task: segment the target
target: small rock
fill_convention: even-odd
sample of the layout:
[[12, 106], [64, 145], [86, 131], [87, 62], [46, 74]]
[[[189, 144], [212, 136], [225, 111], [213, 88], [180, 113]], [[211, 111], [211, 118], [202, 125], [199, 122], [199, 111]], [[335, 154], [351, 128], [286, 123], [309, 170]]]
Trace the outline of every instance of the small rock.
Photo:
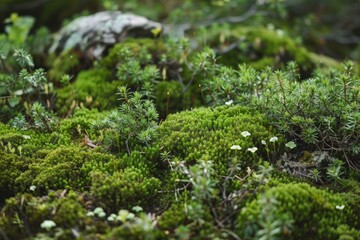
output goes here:
[[72, 21], [58, 32], [49, 51], [59, 53], [71, 49], [75, 49], [83, 53], [84, 58], [93, 59], [97, 59], [101, 58], [106, 49], [117, 43], [124, 41], [127, 37], [140, 38], [151, 38], [156, 37], [152, 30], [157, 29], [162, 30], [162, 25], [159, 23], [151, 21], [144, 17], [128, 13], [123, 13], [119, 11], [107, 11], [103, 12], [99, 12], [95, 14], [78, 18]]

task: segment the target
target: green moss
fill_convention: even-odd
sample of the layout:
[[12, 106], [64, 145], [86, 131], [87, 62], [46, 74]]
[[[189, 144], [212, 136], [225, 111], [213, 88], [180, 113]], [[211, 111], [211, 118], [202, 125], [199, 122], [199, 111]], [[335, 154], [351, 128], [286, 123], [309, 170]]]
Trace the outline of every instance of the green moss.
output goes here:
[[48, 73], [50, 80], [54, 80], [58, 82], [61, 78], [63, 75], [67, 74], [71, 75], [77, 72], [79, 64], [80, 63], [78, 57], [76, 53], [70, 50], [70, 51], [63, 52], [58, 56], [55, 57], [55, 55], [50, 55], [49, 59], [51, 68], [49, 72]]
[[53, 219], [56, 224], [65, 228], [70, 228], [76, 226], [83, 225], [86, 217], [86, 209], [80, 204], [76, 198], [68, 197], [67, 198], [63, 198], [59, 200], [57, 204], [58, 206], [56, 210], [56, 213]]
[[65, 119], [60, 122], [59, 131], [63, 134], [67, 135], [73, 140], [85, 139], [83, 137], [87, 136], [91, 139], [97, 134], [94, 130], [94, 124], [105, 117], [107, 113], [105, 112], [100, 112], [95, 109], [90, 110], [86, 108], [76, 108], [74, 114], [69, 118]]
[[1, 209], [0, 225], [8, 238], [11, 239], [23, 239], [30, 238], [34, 232], [40, 231], [40, 226], [43, 220], [47, 219], [51, 212], [51, 206], [44, 204], [41, 200], [34, 197], [30, 194], [24, 194], [22, 195], [18, 195], [15, 197], [7, 199], [5, 207]]
[[166, 232], [168, 238], [182, 239], [182, 236], [188, 236], [184, 239], [218, 239], [220, 233], [215, 230], [215, 226], [213, 224], [214, 220], [210, 209], [195, 200], [188, 200], [185, 202], [179, 202], [174, 204], [167, 210], [162, 214], [159, 220], [159, 227], [162, 231]]
[[159, 112], [163, 114], [163, 117], [170, 113], [178, 112], [179, 111], [183, 109], [183, 92], [181, 84], [179, 82], [171, 81], [162, 81], [157, 84], [156, 89], [156, 105], [158, 109]]
[[103, 170], [106, 162], [114, 161], [114, 156], [97, 152], [84, 148], [66, 147], [60, 147], [50, 152], [44, 159], [31, 165], [28, 171], [24, 172], [17, 180], [18, 184], [23, 183], [24, 188], [34, 184], [39, 190], [50, 189], [62, 189], [67, 188], [81, 190], [91, 185], [91, 179], [90, 172], [94, 170]]
[[127, 168], [135, 168], [141, 171], [143, 175], [155, 176], [159, 177], [163, 175], [163, 172], [166, 172], [166, 168], [164, 168], [164, 163], [157, 160], [160, 159], [160, 151], [158, 147], [149, 146], [145, 147], [138, 148], [138, 150], [132, 151], [130, 155], [126, 154], [122, 157], [120, 161], [115, 162], [115, 166], [111, 165], [114, 163], [108, 162], [107, 167], [108, 171], [111, 172], [111, 168], [114, 170], [119, 170]]
[[111, 72], [109, 70], [101, 68], [95, 68], [90, 70], [86, 70], [79, 73], [74, 83], [56, 91], [57, 95], [57, 99], [55, 108], [59, 115], [67, 115], [71, 109], [73, 109], [77, 106], [81, 106], [92, 107], [100, 109], [108, 109], [113, 107], [117, 105], [116, 96], [117, 89], [120, 84], [117, 82], [111, 82], [112, 78]]
[[[260, 27], [240, 27], [234, 29], [227, 34], [228, 42], [234, 42], [239, 39], [243, 39], [240, 42], [238, 47], [220, 56], [219, 62], [231, 66], [236, 66], [241, 63], [246, 63], [256, 69], [260, 70], [267, 66], [271, 66], [275, 68], [280, 68], [285, 66], [290, 61], [295, 61], [299, 66], [303, 78], [309, 77], [314, 69], [320, 66], [335, 67], [339, 67], [339, 63], [328, 57], [323, 56], [310, 52], [301, 44], [296, 42], [290, 37], [275, 31]], [[214, 39], [218, 39], [216, 36]]]
[[128, 48], [130, 49], [133, 55], [138, 57], [139, 61], [144, 64], [154, 60], [158, 59], [161, 54], [165, 53], [165, 47], [162, 41], [158, 39], [132, 39], [128, 38], [123, 42], [114, 46], [109, 52], [109, 54], [98, 64], [102, 67], [107, 69], [111, 69], [115, 70], [119, 63], [125, 60], [120, 57], [119, 53], [121, 49]]
[[175, 229], [181, 226], [182, 225], [186, 225], [190, 223], [190, 222], [187, 217], [185, 205], [182, 203], [175, 203], [168, 209], [162, 214], [159, 220], [159, 228], [164, 230]]
[[0, 123], [0, 149], [4, 149], [9, 148], [9, 143], [15, 154], [22, 155], [26, 157], [32, 157], [36, 155], [37, 151], [45, 151], [45, 149], [53, 149], [61, 145], [67, 146], [71, 145], [70, 136], [66, 134], [59, 133], [57, 130], [51, 133], [38, 132], [33, 130], [19, 130], [7, 125]]
[[[235, 158], [243, 166], [253, 166], [262, 158], [267, 159], [266, 149], [261, 143], [262, 139], [268, 141], [270, 138], [276, 135], [274, 131], [268, 124], [263, 115], [249, 108], [240, 106], [232, 107], [223, 106], [215, 108], [200, 108], [171, 115], [159, 126], [159, 138], [157, 142], [163, 152], [171, 152], [171, 155], [183, 160], [192, 165], [200, 159], [208, 160], [212, 160], [215, 164], [214, 168], [218, 174], [226, 174], [228, 165], [230, 159]], [[259, 150], [252, 155], [247, 149], [256, 146]], [[251, 132], [251, 136], [245, 137], [240, 134], [244, 131]], [[239, 145], [242, 149], [237, 151], [230, 148], [234, 145]], [[280, 147], [281, 137], [276, 144]]]
[[[30, 239], [38, 233], [47, 233], [53, 236], [55, 232], [59, 234], [57, 239], [72, 239], [73, 235], [71, 232], [66, 230], [75, 229], [82, 232], [86, 226], [92, 226], [92, 221], [86, 215], [85, 203], [82, 196], [72, 192], [67, 193], [62, 190], [57, 192], [50, 192], [48, 196], [36, 197], [30, 194], [23, 194], [7, 199], [6, 204], [1, 210], [0, 219], [0, 226], [8, 238], [9, 239]], [[51, 220], [55, 222], [56, 228], [48, 232], [44, 229], [41, 229], [41, 223], [46, 220]]]
[[110, 212], [116, 212], [120, 209], [130, 209], [134, 206], [142, 206], [145, 210], [152, 206], [156, 205], [156, 197], [160, 188], [160, 181], [153, 177], [148, 177], [136, 168], [128, 168], [124, 170], [116, 172], [110, 175], [105, 173], [98, 172], [94, 172], [93, 175], [91, 192], [96, 198], [100, 205], [102, 206]]
[[144, 239], [151, 240], [160, 239], [164, 239], [165, 236], [156, 228], [152, 226], [149, 226], [147, 221], [149, 221], [147, 216], [143, 216], [141, 220], [139, 220], [134, 224], [124, 224], [120, 226], [114, 227], [105, 237], [104, 235], [104, 239], [110, 240], [125, 239]]
[[335, 191], [339, 192], [344, 193], [344, 197], [347, 201], [353, 205], [353, 210], [357, 212], [360, 212], [360, 204], [359, 206], [360, 200], [360, 173], [356, 171], [352, 170], [352, 172], [346, 178], [342, 179], [341, 180], [340, 184], [337, 184], [333, 187]]
[[16, 178], [20, 176], [22, 172], [26, 171], [31, 163], [33, 159], [22, 157], [24, 156], [19, 156], [15, 154], [7, 153], [1, 150], [0, 151], [0, 187], [1, 191], [0, 198], [0, 204], [4, 203], [6, 198], [14, 196], [17, 190], [17, 187], [15, 183]]
[[[272, 209], [270, 213], [274, 219], [282, 219], [287, 216], [287, 223], [293, 222], [290, 231], [290, 236], [288, 231], [281, 231], [279, 235], [282, 239], [300, 239], [304, 238], [311, 239], [337, 239], [340, 237], [336, 229], [341, 225], [346, 225], [350, 229], [359, 227], [359, 212], [353, 211], [352, 204], [347, 201], [344, 195], [334, 194], [325, 190], [321, 190], [304, 183], [291, 183], [287, 184], [281, 184], [266, 191], [264, 195], [275, 200], [271, 208]], [[249, 239], [255, 236], [256, 232], [263, 228], [261, 223], [265, 217], [262, 210], [267, 207], [268, 202], [262, 201], [263, 196], [259, 194], [257, 199], [251, 202], [239, 213], [237, 229], [239, 236]], [[344, 204], [344, 209], [337, 209], [342, 206]]]
[[0, 141], [3, 142], [4, 145], [8, 144], [9, 142], [13, 144], [21, 144], [21, 143], [24, 139], [23, 135], [21, 133], [17, 132], [13, 132], [11, 133], [7, 133], [3, 135], [0, 136]]

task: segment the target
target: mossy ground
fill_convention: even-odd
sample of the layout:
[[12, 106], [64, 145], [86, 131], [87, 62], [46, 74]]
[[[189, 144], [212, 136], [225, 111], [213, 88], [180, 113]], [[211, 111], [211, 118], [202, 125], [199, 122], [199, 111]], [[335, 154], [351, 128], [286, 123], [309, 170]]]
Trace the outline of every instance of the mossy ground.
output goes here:
[[[32, 126], [25, 130], [16, 129], [9, 123], [0, 123], [0, 202], [1, 206], [0, 229], [10, 239], [128, 239], [230, 239], [236, 236], [246, 239], [360, 239], [359, 175], [348, 168], [341, 177], [333, 181], [323, 178], [321, 182], [307, 175], [301, 179], [286, 172], [288, 165], [295, 164], [287, 157], [300, 155], [285, 145], [290, 140], [281, 127], [272, 125], [264, 111], [249, 104], [235, 104], [227, 95], [222, 106], [205, 106], [201, 82], [212, 81], [212, 77], [196, 71], [196, 53], [188, 54], [185, 50], [171, 51], [164, 39], [131, 39], [109, 50], [108, 55], [88, 69], [83, 69], [75, 59], [67, 63], [67, 53], [54, 60], [50, 76], [56, 78], [71, 69], [80, 70], [67, 86], [55, 81], [54, 102], [54, 114], [61, 118], [51, 131], [40, 131]], [[259, 70], [269, 65], [280, 70], [291, 60], [298, 62], [303, 79], [315, 72], [321, 77], [322, 67], [329, 66], [335, 69], [340, 65], [337, 61], [312, 53], [288, 37], [264, 28], [235, 28], [226, 38], [230, 41], [242, 39], [238, 47], [220, 57], [219, 62], [229, 67], [245, 63]], [[138, 117], [131, 119], [134, 125], [144, 124], [145, 115], [137, 116], [140, 107], [126, 108], [127, 98], [119, 100], [118, 89], [121, 85], [144, 94], [145, 100], [153, 101], [160, 116], [157, 123], [150, 130], [156, 132], [150, 139], [138, 137], [137, 132], [127, 136], [112, 136], [99, 123], [111, 115], [111, 110], [120, 109], [118, 118], [126, 118], [124, 111]], [[137, 71], [143, 75], [135, 81], [133, 76], [128, 78], [121, 75], [120, 67], [128, 61], [136, 61]], [[293, 170], [301, 172], [309, 162], [298, 160]], [[57, 225], [48, 231], [40, 225], [46, 220], [51, 220]], [[107, 127], [114, 129], [124, 127], [110, 121]], [[123, 54], [125, 48], [132, 54], [126, 59]], [[320, 168], [320, 173], [327, 175], [327, 166]], [[155, 70], [154, 78], [149, 80], [150, 70]], [[115, 144], [122, 149], [110, 146], [109, 139]], [[131, 149], [124, 150], [130, 141]], [[145, 82], [152, 84], [148, 90]], [[0, 111], [8, 112], [8, 106]], [[151, 110], [148, 104], [145, 110]]]

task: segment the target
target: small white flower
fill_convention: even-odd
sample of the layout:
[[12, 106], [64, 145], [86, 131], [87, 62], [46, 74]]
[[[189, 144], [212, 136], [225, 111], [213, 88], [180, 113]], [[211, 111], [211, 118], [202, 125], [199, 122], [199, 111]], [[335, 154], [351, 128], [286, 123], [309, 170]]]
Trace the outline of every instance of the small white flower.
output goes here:
[[242, 133], [241, 131], [241, 135], [244, 137], [247, 137], [251, 135], [248, 131], [244, 131]]
[[105, 212], [101, 212], [97, 215], [101, 218], [102, 218], [106, 216], [106, 213]]
[[253, 153], [254, 153], [259, 149], [256, 147], [251, 147], [253, 148], [248, 148], [248, 152], [249, 151]]
[[116, 221], [117, 219], [117, 215], [116, 214], [112, 214], [106, 219], [109, 221]]
[[263, 140], [260, 142], [264, 145], [266, 145], [266, 141], [264, 140]]
[[280, 29], [277, 29], [276, 32], [277, 35], [281, 37], [284, 36], [284, 31]]
[[285, 146], [291, 149], [295, 148], [296, 146], [295, 142], [291, 141], [287, 143], [286, 142]]
[[343, 210], [345, 207], [345, 205], [337, 205], [336, 208], [338, 210]]
[[135, 206], [131, 209], [136, 212], [140, 212], [143, 211], [143, 208], [139, 206]]
[[106, 215], [104, 211], [101, 207], [97, 207], [93, 212], [95, 214], [99, 216], [97, 217], [105, 217]]
[[90, 211], [88, 212], [87, 212], [86, 216], [90, 217], [94, 217], [95, 216], [94, 212]]
[[270, 142], [275, 142], [279, 139], [275, 136], [270, 138]]
[[233, 104], [233, 100], [228, 100], [230, 101], [224, 102], [226, 103], [224, 104], [229, 106]]
[[135, 218], [135, 214], [133, 213], [129, 213], [127, 216], [127, 220], [133, 220]]
[[230, 149], [235, 150], [241, 150], [242, 148], [238, 145], [234, 145], [230, 147], [232, 148]]
[[49, 230], [57, 225], [56, 224], [54, 221], [50, 220], [46, 220], [41, 223], [41, 228], [48, 230]]
[[23, 135], [21, 136], [25, 139], [29, 139], [32, 138], [28, 135]]
[[95, 207], [94, 213], [97, 214], [104, 211], [103, 210], [101, 207], [97, 207], [96, 209]]
[[36, 190], [36, 186], [35, 185], [31, 185], [33, 186], [30, 186], [30, 191], [35, 191]]

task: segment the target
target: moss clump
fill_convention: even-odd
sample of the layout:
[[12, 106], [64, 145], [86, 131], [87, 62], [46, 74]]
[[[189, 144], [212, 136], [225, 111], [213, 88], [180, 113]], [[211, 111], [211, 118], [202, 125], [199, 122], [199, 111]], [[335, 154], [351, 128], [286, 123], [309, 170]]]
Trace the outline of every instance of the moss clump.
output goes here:
[[83, 190], [91, 185], [91, 179], [90, 172], [94, 170], [104, 170], [104, 165], [110, 161], [115, 161], [114, 156], [89, 150], [88, 152], [85, 148], [67, 147], [60, 147], [50, 152], [44, 159], [31, 165], [28, 171], [24, 172], [17, 180], [18, 183], [22, 183], [24, 189], [34, 184], [39, 190], [50, 189], [62, 189], [66, 188], [79, 190]]
[[1, 210], [0, 225], [8, 238], [11, 239], [23, 239], [31, 237], [33, 232], [36, 232], [40, 230], [40, 224], [50, 215], [51, 209], [49, 205], [43, 205], [41, 200], [34, 197], [30, 194], [23, 194], [6, 200], [6, 204]]
[[59, 81], [63, 75], [68, 74], [73, 74], [77, 72], [80, 63], [77, 55], [76, 52], [70, 50], [68, 51], [62, 52], [60, 55], [55, 57], [55, 55], [50, 55], [49, 59], [51, 68], [48, 74], [49, 78], [52, 80]]
[[153, 177], [148, 177], [136, 168], [128, 168], [122, 171], [117, 171], [110, 175], [102, 172], [94, 172], [92, 175], [92, 185], [91, 192], [96, 198], [100, 205], [111, 212], [116, 212], [120, 209], [130, 209], [134, 206], [141, 206], [146, 209], [152, 206], [156, 205], [156, 198], [158, 195], [158, 191], [160, 188], [160, 181]]
[[159, 228], [162, 229], [166, 230], [171, 229], [175, 229], [183, 225], [189, 224], [190, 222], [187, 218], [187, 216], [185, 206], [183, 203], [175, 203], [161, 215], [161, 217], [159, 221]]
[[0, 198], [0, 204], [4, 203], [6, 198], [10, 197], [15, 195], [17, 188], [16, 180], [21, 174], [27, 170], [33, 159], [22, 157], [24, 156], [19, 156], [15, 154], [9, 153], [3, 152], [5, 151], [0, 150], [0, 187], [1, 191]]
[[[73, 228], [82, 231], [86, 225], [90, 226], [92, 222], [90, 220], [86, 215], [85, 203], [83, 197], [73, 192], [67, 193], [62, 190], [57, 192], [51, 192], [47, 195], [40, 197], [35, 197], [30, 194], [20, 194], [15, 197], [7, 199], [6, 204], [1, 210], [0, 221], [0, 225], [2, 228], [8, 239], [27, 239], [31, 238], [38, 233], [40, 235], [45, 232], [51, 235], [57, 234], [59, 238], [56, 239], [72, 239], [73, 235], [70, 230]], [[41, 228], [41, 223], [46, 220], [51, 220], [55, 222], [56, 228], [49, 232]]]
[[56, 201], [57, 208], [56, 209], [56, 213], [53, 219], [56, 224], [65, 228], [70, 228], [76, 226], [83, 225], [86, 218], [86, 214], [87, 212], [85, 208], [82, 204], [85, 204], [82, 202], [81, 204], [81, 198], [79, 197], [74, 193], [70, 193], [68, 197], [64, 198], [62, 198]]
[[156, 95], [156, 103], [158, 111], [164, 115], [160, 117], [165, 117], [167, 114], [177, 112], [183, 109], [183, 104], [181, 104], [183, 101], [183, 92], [181, 84], [179, 82], [171, 81], [162, 81], [157, 84]]
[[100, 68], [95, 68], [90, 70], [86, 70], [79, 73], [74, 83], [64, 88], [57, 90], [57, 99], [55, 108], [59, 115], [66, 115], [73, 109], [77, 106], [81, 106], [92, 107], [100, 109], [108, 109], [116, 106], [116, 93], [117, 89], [120, 84], [117, 82], [112, 82], [112, 76], [110, 71], [106, 69]]
[[283, 32], [275, 31], [260, 27], [242, 27], [231, 30], [227, 37], [229, 42], [234, 42], [241, 38], [239, 46], [230, 51], [223, 54], [220, 59], [220, 62], [227, 65], [235, 66], [241, 63], [247, 63], [248, 65], [260, 70], [266, 67], [271, 66], [278, 68], [285, 66], [290, 61], [294, 61], [299, 64], [301, 73], [303, 78], [309, 77], [315, 67], [325, 65], [331, 67], [339, 67], [338, 63], [332, 59], [309, 52], [303, 45], [295, 42], [290, 36], [286, 36]]
[[69, 146], [71, 144], [69, 135], [65, 133], [61, 133], [58, 131], [54, 131], [50, 133], [39, 132], [32, 129], [28, 130], [20, 130], [4, 124], [0, 123], [0, 149], [4, 149], [9, 152], [9, 151], [5, 149], [9, 149], [9, 145], [13, 149], [13, 153], [27, 157], [34, 157], [38, 151], [44, 151], [47, 149], [54, 149], [61, 145]]
[[141, 171], [143, 175], [154, 176], [160, 177], [168, 170], [164, 167], [164, 163], [157, 160], [160, 159], [160, 152], [159, 148], [155, 146], [148, 146], [146, 147], [138, 147], [138, 150], [132, 151], [130, 155], [126, 154], [122, 156], [120, 161], [115, 162], [115, 166], [114, 167], [110, 161], [107, 165], [107, 169], [111, 169], [118, 170], [126, 168], [135, 168]]
[[112, 240], [123, 239], [145, 239], [149, 240], [162, 239], [166, 239], [163, 233], [156, 228], [148, 225], [147, 221], [150, 221], [150, 217], [143, 215], [142, 217], [137, 220], [135, 224], [131, 224], [127, 223], [120, 226], [114, 227], [105, 237], [104, 235], [104, 239]]
[[96, 109], [92, 109], [90, 110], [86, 108], [77, 108], [72, 116], [69, 118], [62, 120], [59, 126], [59, 132], [65, 135], [69, 136], [70, 139], [75, 140], [83, 140], [86, 135], [92, 140], [97, 134], [94, 129], [95, 122], [102, 120], [106, 116], [107, 112], [100, 112]]
[[[274, 130], [269, 126], [264, 116], [253, 110], [246, 107], [237, 106], [233, 107], [222, 106], [215, 108], [200, 108], [171, 115], [159, 126], [159, 138], [157, 143], [164, 152], [169, 152], [174, 156], [191, 164], [195, 164], [199, 159], [212, 160], [215, 164], [214, 168], [218, 174], [226, 174], [229, 160], [235, 158], [243, 166], [252, 166], [261, 158], [267, 159], [266, 149], [261, 143], [262, 139], [268, 141], [270, 138], [276, 135]], [[259, 148], [253, 155], [248, 149], [253, 147]], [[251, 135], [247, 137], [241, 136], [243, 131], [248, 131]], [[231, 149], [232, 145], [239, 145], [242, 150]], [[282, 141], [280, 137], [277, 146]], [[277, 152], [271, 151], [275, 154]]]
[[227, 239], [226, 237], [222, 236], [222, 238], [220, 233], [215, 230], [214, 220], [210, 209], [206, 207], [201, 203], [196, 200], [189, 200], [185, 203], [183, 202], [174, 204], [167, 210], [163, 213], [159, 220], [159, 228], [168, 234], [167, 238], [173, 237], [176, 239], [180, 239], [185, 236], [187, 236], [186, 239]]
[[111, 69], [115, 70], [120, 62], [125, 61], [121, 57], [119, 53], [122, 49], [128, 48], [134, 56], [137, 56], [139, 61], [143, 64], [159, 60], [161, 54], [165, 54], [166, 50], [163, 42], [157, 39], [128, 39], [123, 42], [114, 46], [109, 52], [109, 53], [99, 64], [102, 68]]
[[[286, 228], [282, 227], [277, 236], [281, 239], [301, 239], [305, 238], [310, 239], [340, 239], [338, 226], [345, 225], [348, 230], [354, 229], [358, 229], [359, 225], [359, 213], [353, 211], [352, 206], [341, 194], [334, 194], [324, 190], [317, 189], [305, 183], [290, 183], [288, 184], [281, 184], [275, 187], [269, 188], [263, 196], [259, 194], [257, 198], [248, 204], [241, 212], [238, 217], [238, 234], [246, 239], [250, 239], [256, 236], [257, 232], [265, 229], [264, 224], [268, 216], [275, 220], [279, 220], [284, 219], [291, 226]], [[263, 201], [264, 195], [272, 201]], [[266, 212], [262, 210], [270, 207], [271, 211]]]

